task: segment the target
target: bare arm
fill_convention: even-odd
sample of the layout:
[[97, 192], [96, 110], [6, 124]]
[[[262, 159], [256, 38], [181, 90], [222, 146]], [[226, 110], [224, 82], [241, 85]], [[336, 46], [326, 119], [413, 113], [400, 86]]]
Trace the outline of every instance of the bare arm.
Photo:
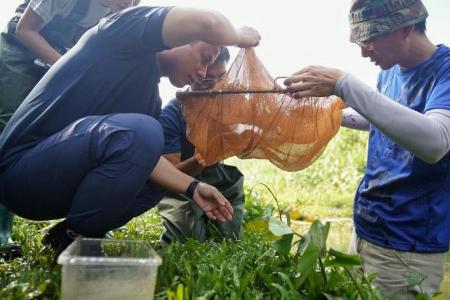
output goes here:
[[196, 156], [193, 156], [183, 161], [181, 161], [181, 154], [179, 153], [172, 153], [168, 154], [162, 155], [170, 162], [180, 171], [184, 173], [194, 177], [201, 173], [201, 172], [204, 168], [199, 163], [195, 157]]
[[[200, 183], [194, 191], [193, 200], [206, 214], [210, 218], [214, 220], [217, 219], [223, 222], [232, 220], [233, 209], [228, 200], [214, 187], [205, 183]], [[176, 193], [180, 193], [184, 194], [190, 184], [195, 179], [190, 176], [181, 172], [174, 167], [168, 160], [163, 157], [162, 156], [149, 176], [150, 181], [161, 186], [166, 189]]]
[[171, 48], [176, 47], [200, 40], [213, 45], [226, 45], [244, 47], [252, 47], [258, 45], [260, 37], [257, 31], [249, 27], [236, 28], [225, 16], [215, 11], [180, 7], [173, 7], [164, 20], [163, 29], [163, 40], [166, 45]]
[[16, 37], [27, 47], [31, 50], [39, 57], [44, 60], [52, 66], [61, 56], [45, 39], [40, 33], [40, 30], [47, 24], [28, 6], [23, 15], [19, 21], [16, 30]]

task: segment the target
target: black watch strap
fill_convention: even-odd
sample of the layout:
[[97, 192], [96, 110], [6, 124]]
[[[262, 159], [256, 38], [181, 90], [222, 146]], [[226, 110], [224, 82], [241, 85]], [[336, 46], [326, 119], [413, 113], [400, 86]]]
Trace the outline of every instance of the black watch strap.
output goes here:
[[193, 198], [194, 192], [200, 182], [199, 180], [195, 179], [189, 184], [189, 185], [185, 192], [185, 196], [186, 196], [191, 199]]

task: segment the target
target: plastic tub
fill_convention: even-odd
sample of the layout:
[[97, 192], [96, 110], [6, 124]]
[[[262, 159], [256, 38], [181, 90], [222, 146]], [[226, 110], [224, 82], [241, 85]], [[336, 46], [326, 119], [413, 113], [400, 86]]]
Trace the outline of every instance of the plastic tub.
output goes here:
[[158, 266], [163, 262], [147, 242], [143, 241], [94, 239], [76, 239], [58, 258], [58, 263], [62, 265], [61, 299], [104, 300], [153, 299]]

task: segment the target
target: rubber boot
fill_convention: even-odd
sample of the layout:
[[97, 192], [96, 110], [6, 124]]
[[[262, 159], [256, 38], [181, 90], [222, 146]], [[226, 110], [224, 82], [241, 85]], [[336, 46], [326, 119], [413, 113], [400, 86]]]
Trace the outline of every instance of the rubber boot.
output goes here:
[[12, 243], [11, 234], [13, 218], [13, 215], [4, 205], [0, 204], [0, 246], [3, 246], [7, 244]]
[[13, 215], [4, 205], [0, 204], [0, 257], [6, 260], [10, 260], [16, 258], [21, 257], [22, 255], [21, 247], [11, 239], [11, 235], [13, 219]]

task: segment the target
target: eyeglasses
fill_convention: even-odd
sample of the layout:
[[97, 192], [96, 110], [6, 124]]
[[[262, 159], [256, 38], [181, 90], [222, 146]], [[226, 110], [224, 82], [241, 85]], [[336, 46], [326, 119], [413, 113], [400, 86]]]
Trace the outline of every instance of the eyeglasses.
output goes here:
[[360, 47], [363, 48], [368, 51], [372, 51], [374, 50], [373, 41], [371, 39], [364, 41], [359, 41], [355, 43]]
[[217, 82], [224, 78], [223, 77], [223, 76], [219, 77], [208, 77], [204, 78], [201, 82], [194, 85], [196, 90], [208, 90], [213, 88]]
[[209, 77], [209, 78], [207, 77], [202, 80], [201, 84], [214, 84], [223, 79], [224, 77], [224, 75], [222, 75], [222, 76], [214, 78], [215, 77]]

